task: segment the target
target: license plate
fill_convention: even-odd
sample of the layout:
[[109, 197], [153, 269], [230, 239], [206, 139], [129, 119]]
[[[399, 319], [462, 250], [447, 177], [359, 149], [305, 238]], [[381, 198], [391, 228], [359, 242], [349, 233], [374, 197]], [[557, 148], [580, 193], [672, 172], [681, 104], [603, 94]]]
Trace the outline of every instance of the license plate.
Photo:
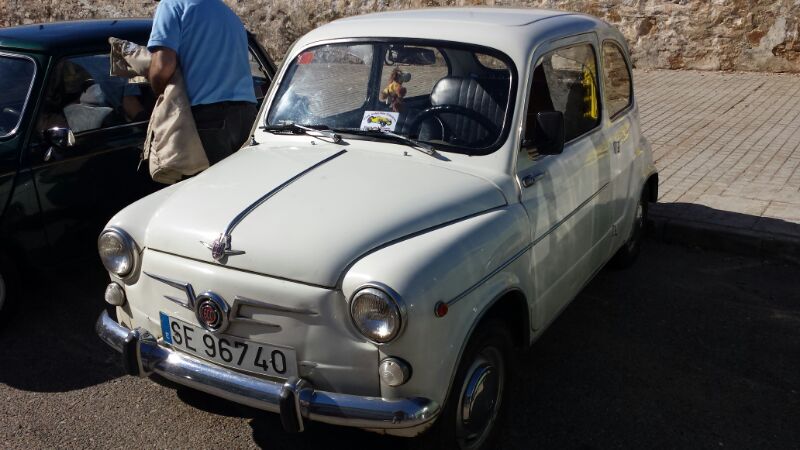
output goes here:
[[294, 349], [253, 342], [227, 335], [215, 335], [198, 326], [190, 324], [160, 312], [163, 341], [175, 349], [224, 366], [261, 375], [281, 378], [285, 379], [297, 375], [297, 367], [296, 354]]

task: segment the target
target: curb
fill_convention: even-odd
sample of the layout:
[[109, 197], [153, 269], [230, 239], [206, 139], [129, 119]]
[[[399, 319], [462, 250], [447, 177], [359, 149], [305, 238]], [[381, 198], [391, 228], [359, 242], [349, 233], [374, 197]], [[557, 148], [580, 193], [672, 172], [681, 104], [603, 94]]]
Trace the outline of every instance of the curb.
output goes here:
[[773, 259], [800, 265], [800, 238], [781, 234], [695, 221], [658, 214], [650, 214], [648, 231], [651, 237], [663, 242], [697, 246], [706, 249], [715, 250], [747, 256]]

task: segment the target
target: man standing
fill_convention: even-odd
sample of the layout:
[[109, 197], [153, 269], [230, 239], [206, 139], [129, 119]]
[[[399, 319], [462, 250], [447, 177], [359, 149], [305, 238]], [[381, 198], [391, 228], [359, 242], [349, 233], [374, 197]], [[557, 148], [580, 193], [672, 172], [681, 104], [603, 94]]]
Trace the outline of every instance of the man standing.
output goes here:
[[256, 102], [249, 62], [249, 51], [247, 34], [241, 21], [231, 9], [220, 0], [162, 0], [157, 8], [148, 46], [153, 55], [148, 77], [156, 95], [162, 94], [179, 64], [182, 70], [192, 111], [202, 143], [210, 164], [214, 164], [235, 152], [246, 142], [257, 113]]

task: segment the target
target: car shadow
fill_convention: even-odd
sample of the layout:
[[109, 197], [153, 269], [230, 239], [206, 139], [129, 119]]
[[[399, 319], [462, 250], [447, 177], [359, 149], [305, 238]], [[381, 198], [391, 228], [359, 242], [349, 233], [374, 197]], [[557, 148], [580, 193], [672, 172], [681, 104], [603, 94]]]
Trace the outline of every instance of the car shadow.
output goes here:
[[386, 436], [357, 429], [333, 426], [321, 423], [305, 421], [305, 432], [293, 434], [285, 432], [281, 423], [279, 415], [235, 403], [195, 390], [178, 385], [160, 377], [152, 377], [157, 383], [175, 390], [179, 399], [192, 407], [210, 414], [228, 417], [243, 417], [249, 420], [254, 443], [262, 448], [276, 449], [315, 449], [331, 447], [332, 442], [347, 442], [358, 443], [352, 448], [380, 448], [384, 450], [404, 450], [413, 448], [413, 442], [406, 439]]
[[95, 320], [106, 305], [103, 299], [104, 289], [108, 281], [107, 275], [99, 261], [92, 259], [47, 272], [31, 274], [21, 281], [18, 301], [12, 316], [0, 331], [0, 361], [0, 382], [17, 389], [38, 392], [63, 392], [85, 388], [119, 377], [124, 374], [119, 363], [119, 356], [99, 339], [94, 331]]

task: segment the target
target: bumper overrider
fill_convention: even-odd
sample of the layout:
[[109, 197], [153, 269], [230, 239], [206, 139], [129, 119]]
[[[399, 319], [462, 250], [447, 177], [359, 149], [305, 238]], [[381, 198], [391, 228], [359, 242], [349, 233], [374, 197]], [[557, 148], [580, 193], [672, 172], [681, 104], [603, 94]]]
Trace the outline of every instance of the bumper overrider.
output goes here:
[[316, 390], [307, 380], [295, 377], [281, 383], [243, 374], [181, 353], [159, 345], [155, 337], [145, 330], [137, 329], [132, 330], [118, 324], [105, 310], [97, 320], [96, 331], [100, 338], [111, 347], [122, 354], [123, 365], [127, 373], [136, 376], [147, 376], [154, 373], [176, 383], [248, 406], [280, 414], [281, 422], [288, 432], [299, 432], [304, 430], [304, 419], [336, 425], [386, 431], [391, 434], [405, 434], [401, 430], [413, 429], [415, 434], [425, 429], [439, 415], [440, 407], [436, 402], [422, 398], [387, 399], [343, 394]]

